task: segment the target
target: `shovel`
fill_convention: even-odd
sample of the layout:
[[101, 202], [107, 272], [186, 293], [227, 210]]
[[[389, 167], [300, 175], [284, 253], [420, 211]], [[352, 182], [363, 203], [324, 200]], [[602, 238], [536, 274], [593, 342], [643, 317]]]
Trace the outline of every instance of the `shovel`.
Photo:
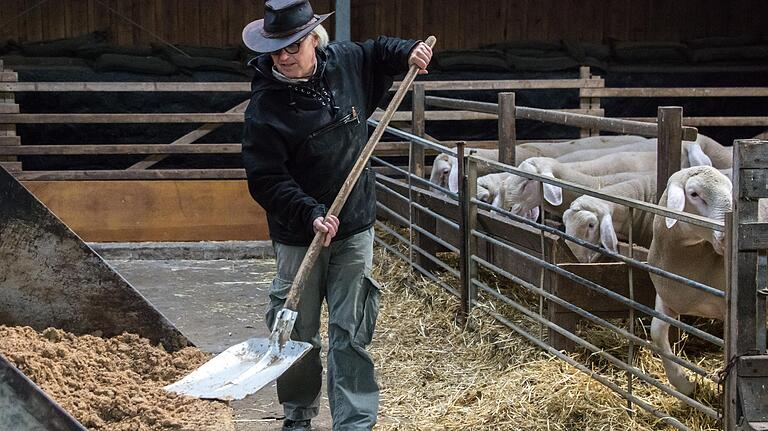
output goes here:
[[[311, 343], [292, 341], [290, 337], [297, 317], [297, 309], [303, 285], [321, 250], [326, 233], [317, 232], [312, 241], [294, 279], [284, 306], [277, 315], [271, 334], [268, 339], [251, 338], [227, 349], [179, 381], [163, 388], [168, 391], [206, 399], [237, 400], [258, 391], [281, 375], [311, 349]], [[383, 133], [417, 74], [419, 67], [412, 65], [385, 111], [383, 116], [346, 179], [327, 214], [338, 215]], [[431, 36], [424, 42], [432, 48], [436, 41], [435, 36]]]

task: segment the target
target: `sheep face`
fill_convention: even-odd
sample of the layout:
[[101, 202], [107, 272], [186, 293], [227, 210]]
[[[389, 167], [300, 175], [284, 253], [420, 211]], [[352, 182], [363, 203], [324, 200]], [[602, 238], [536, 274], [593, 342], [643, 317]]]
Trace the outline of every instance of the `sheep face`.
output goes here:
[[[564, 212], [563, 217], [566, 233], [595, 245], [600, 245], [607, 250], [617, 253], [617, 237], [613, 225], [612, 217], [608, 206], [596, 199], [588, 196], [583, 196], [572, 203], [569, 209]], [[588, 249], [566, 240], [567, 245], [579, 262], [588, 263], [594, 262], [602, 255], [598, 252]]]
[[448, 179], [452, 165], [451, 157], [446, 154], [439, 154], [434, 161], [430, 178], [431, 183], [444, 187], [448, 187]]
[[[502, 184], [501, 198], [499, 204], [501, 208], [511, 212], [516, 215], [527, 218], [534, 221], [538, 219], [539, 213], [539, 207], [542, 197], [541, 195], [542, 187], [540, 182], [515, 175], [510, 175]], [[519, 169], [528, 172], [554, 178], [552, 171], [549, 167], [537, 163], [535, 158], [526, 160], [519, 165]], [[562, 204], [562, 192], [561, 188], [548, 184], [544, 184], [544, 199], [551, 204], [556, 206]]]
[[[670, 177], [666, 191], [667, 207], [679, 211], [683, 211], [720, 221], [725, 220], [725, 213], [732, 210], [732, 185], [730, 180], [716, 169], [708, 166], [701, 166], [681, 170]], [[724, 233], [682, 222], [678, 223], [676, 219], [667, 216], [665, 223], [668, 230], [675, 226], [684, 231], [682, 237], [687, 238], [685, 242], [689, 244], [706, 241], [711, 243], [715, 252], [722, 255], [725, 249], [725, 237]]]

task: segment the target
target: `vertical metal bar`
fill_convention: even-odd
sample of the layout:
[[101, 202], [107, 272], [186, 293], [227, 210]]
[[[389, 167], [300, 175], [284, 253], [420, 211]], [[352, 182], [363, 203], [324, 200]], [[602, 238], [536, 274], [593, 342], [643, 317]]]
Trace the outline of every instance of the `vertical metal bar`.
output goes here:
[[[731, 370], [728, 366], [734, 358], [736, 347], [735, 340], [736, 332], [735, 317], [732, 310], [734, 291], [734, 269], [737, 265], [733, 262], [735, 253], [734, 246], [734, 231], [735, 225], [733, 212], [727, 212], [725, 218], [726, 248], [725, 252], [726, 268], [726, 310], [724, 326], [725, 353], [724, 360], [726, 375], [720, 376], [726, 380], [723, 386], [723, 426], [725, 431], [732, 431], [736, 429], [737, 413], [737, 406], [735, 370]], [[734, 159], [733, 176], [737, 175], [738, 167]]]
[[766, 250], [761, 250], [758, 257], [757, 280], [757, 287], [758, 291], [757, 300], [757, 316], [756, 321], [758, 325], [757, 330], [757, 349], [760, 354], [766, 354], [768, 333], [768, 328], [766, 328], [767, 320], [766, 315], [768, 312], [766, 308], [768, 300], [768, 258]]
[[340, 41], [347, 41], [351, 40], [351, 0], [336, 0], [335, 15], [335, 40]]
[[[539, 182], [540, 190], [539, 213], [541, 217], [541, 224], [545, 224], [546, 220], [545, 206], [543, 202], [544, 198], [544, 183]], [[541, 258], [543, 261], [547, 261], [546, 256], [544, 229], [540, 229], [540, 236]], [[540, 267], [539, 286], [542, 290], [546, 288], [545, 283], [546, 271], [543, 266]], [[544, 297], [539, 294], [539, 315], [544, 318]], [[540, 321], [539, 326], [539, 338], [543, 340], [544, 336], [545, 326]]]
[[468, 226], [469, 188], [465, 177], [466, 165], [468, 161], [464, 155], [465, 141], [459, 141], [456, 146], [458, 171], [458, 184], [459, 226], [460, 230], [459, 235], [460, 240], [459, 249], [459, 261], [461, 305], [460, 313], [460, 317], [466, 319], [469, 313], [469, 290], [471, 283], [471, 276], [469, 273], [469, 266], [470, 260], [468, 257], [469, 251], [468, 236], [467, 238]]
[[477, 204], [471, 201], [476, 198], [477, 192], [477, 163], [470, 157], [465, 165], [465, 180], [467, 184], [467, 229], [464, 233], [466, 238], [467, 250], [466, 256], [467, 262], [466, 264], [468, 277], [467, 278], [468, 283], [466, 291], [467, 296], [466, 303], [467, 313], [471, 312], [472, 304], [477, 298], [475, 285], [471, 282], [478, 277], [477, 263], [472, 258], [477, 252], [477, 239], [471, 232], [477, 228], [477, 213], [478, 211]]
[[[629, 239], [629, 257], [634, 259], [634, 244], [633, 240], [634, 220], [634, 207], [629, 207], [630, 222]], [[627, 265], [628, 271], [628, 280], [629, 298], [633, 301], [635, 300], [634, 289], [634, 277], [633, 268], [631, 265]], [[629, 333], [635, 335], [635, 311], [633, 307], [629, 307]], [[628, 348], [628, 364], [634, 367], [635, 344], [630, 338]], [[633, 394], [633, 380], [634, 376], [629, 372], [627, 373], [628, 385], [628, 393]], [[632, 414], [633, 404], [628, 398], [627, 405], [630, 415]]]
[[667, 181], [672, 174], [681, 168], [682, 125], [682, 107], [666, 106], [668, 107], [659, 107], [657, 112], [658, 132], [657, 165], [657, 191], [656, 200], [658, 201], [663, 193]]
[[516, 159], [515, 150], [516, 140], [515, 117], [515, 94], [511, 92], [507, 93], [498, 93], [498, 138], [499, 162], [512, 166], [516, 166]]

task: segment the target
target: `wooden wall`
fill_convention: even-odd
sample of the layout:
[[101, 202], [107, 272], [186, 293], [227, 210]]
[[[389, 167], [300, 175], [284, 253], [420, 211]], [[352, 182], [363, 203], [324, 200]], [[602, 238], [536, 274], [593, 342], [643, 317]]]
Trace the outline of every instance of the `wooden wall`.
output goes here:
[[[760, 0], [510, 0], [352, 0], [352, 33], [354, 40], [385, 34], [422, 39], [427, 33], [438, 35], [440, 48], [472, 48], [482, 44], [510, 40], [546, 40], [573, 39], [599, 42], [612, 38], [623, 40], [680, 40], [700, 37], [730, 35], [759, 35], [768, 38], [768, 28], [765, 24], [768, 1]], [[259, 0], [49, 0], [37, 7], [41, 0], [0, 0], [0, 40], [13, 39], [25, 42], [70, 37], [100, 29], [109, 29], [115, 42], [126, 45], [156, 42], [160, 38], [173, 43], [218, 46], [239, 44], [241, 29], [246, 23], [263, 16], [263, 3]], [[317, 13], [333, 11], [335, 0], [312, 0]], [[145, 29], [132, 25], [129, 19]]]

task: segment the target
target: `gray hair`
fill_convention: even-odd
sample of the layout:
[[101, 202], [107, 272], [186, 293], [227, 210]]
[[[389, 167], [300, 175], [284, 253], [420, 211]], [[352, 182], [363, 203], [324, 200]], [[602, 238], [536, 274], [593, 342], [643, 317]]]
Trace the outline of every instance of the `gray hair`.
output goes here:
[[320, 24], [312, 30], [311, 34], [317, 35], [318, 41], [318, 49], [323, 50], [328, 46], [329, 42], [329, 36], [325, 28]]

